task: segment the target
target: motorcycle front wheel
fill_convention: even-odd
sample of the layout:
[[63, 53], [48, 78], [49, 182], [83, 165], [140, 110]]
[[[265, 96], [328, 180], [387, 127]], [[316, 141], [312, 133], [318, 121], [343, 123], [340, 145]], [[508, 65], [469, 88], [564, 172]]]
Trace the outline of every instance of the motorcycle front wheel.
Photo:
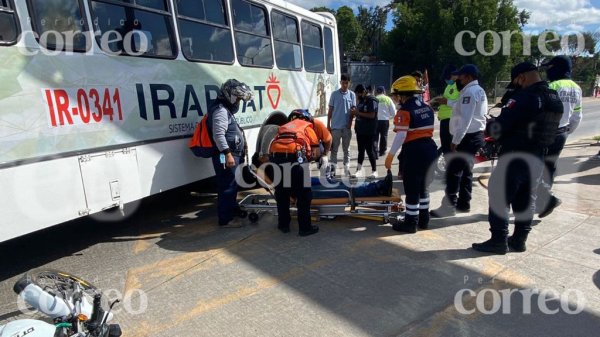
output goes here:
[[14, 289], [18, 295], [28, 284], [33, 283], [40, 287], [49, 294], [63, 298], [65, 294], [71, 294], [75, 289], [75, 284], [78, 283], [85, 293], [92, 294], [98, 289], [93, 284], [69, 273], [53, 269], [37, 269], [28, 272], [15, 284]]

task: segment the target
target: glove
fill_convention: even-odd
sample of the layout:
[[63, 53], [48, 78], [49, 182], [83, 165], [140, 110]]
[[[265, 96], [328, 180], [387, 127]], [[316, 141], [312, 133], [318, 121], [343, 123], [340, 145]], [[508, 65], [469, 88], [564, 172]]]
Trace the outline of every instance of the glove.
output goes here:
[[393, 155], [388, 154], [385, 161], [385, 167], [387, 170], [391, 170], [392, 165], [394, 157], [393, 156]]

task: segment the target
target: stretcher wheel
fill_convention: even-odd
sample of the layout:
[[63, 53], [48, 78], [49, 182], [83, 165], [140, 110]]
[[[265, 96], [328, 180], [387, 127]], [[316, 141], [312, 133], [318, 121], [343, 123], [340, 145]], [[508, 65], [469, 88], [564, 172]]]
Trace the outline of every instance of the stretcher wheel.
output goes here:
[[259, 216], [258, 214], [253, 212], [248, 215], [248, 219], [249, 217], [250, 222], [255, 223], [259, 220]]

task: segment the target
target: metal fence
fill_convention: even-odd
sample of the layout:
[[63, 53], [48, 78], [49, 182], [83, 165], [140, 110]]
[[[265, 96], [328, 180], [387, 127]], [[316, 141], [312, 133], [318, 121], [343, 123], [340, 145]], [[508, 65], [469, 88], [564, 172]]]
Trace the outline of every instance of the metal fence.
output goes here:
[[383, 86], [386, 88], [386, 92], [389, 92], [393, 79], [392, 80], [393, 72], [393, 65], [384, 63], [352, 62], [345, 62], [343, 71], [349, 74], [353, 87], [358, 84], [362, 84], [366, 86], [371, 85], [374, 89], [378, 86]]

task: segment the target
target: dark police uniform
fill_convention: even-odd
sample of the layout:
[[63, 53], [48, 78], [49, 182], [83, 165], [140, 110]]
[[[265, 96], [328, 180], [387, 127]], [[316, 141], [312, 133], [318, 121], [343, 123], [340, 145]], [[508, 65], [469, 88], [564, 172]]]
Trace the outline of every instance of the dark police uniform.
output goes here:
[[357, 116], [355, 124], [355, 130], [357, 139], [358, 153], [358, 167], [361, 168], [364, 160], [365, 152], [366, 152], [370, 162], [372, 171], [376, 173], [376, 155], [373, 146], [373, 138], [377, 131], [378, 120], [377, 116], [378, 108], [378, 102], [376, 98], [371, 95], [367, 95], [367, 96], [359, 100], [357, 104], [357, 111], [364, 113], [369, 113], [374, 112], [376, 113], [374, 118], [369, 118]]
[[[509, 213], [511, 205], [515, 216], [515, 228], [513, 236], [508, 242], [511, 248], [520, 247], [515, 251], [525, 251], [524, 244], [530, 231], [534, 212], [535, 192], [543, 171], [543, 163], [546, 147], [539, 142], [540, 134], [536, 132], [545, 123], [553, 124], [552, 117], [556, 122], [556, 127], [563, 111], [562, 104], [556, 92], [548, 87], [547, 82], [541, 81], [523, 89], [518, 90], [506, 104], [490, 128], [492, 136], [498, 140], [501, 146], [499, 162], [490, 179], [488, 188], [489, 202], [489, 219], [492, 236], [491, 240], [485, 243], [472, 245], [475, 249], [499, 253], [506, 253], [508, 230]], [[477, 249], [482, 245], [501, 247], [497, 250]]]
[[[428, 188], [432, 180], [429, 170], [437, 156], [437, 147], [433, 139], [434, 121], [435, 112], [418, 98], [414, 97], [404, 103], [394, 118], [394, 130], [397, 134], [389, 154], [394, 156], [401, 144], [402, 148], [400, 155], [400, 167], [403, 177], [403, 184], [406, 196], [406, 213], [404, 223], [393, 225], [395, 230], [407, 232], [415, 232], [417, 225], [423, 229], [428, 228], [429, 218], [429, 192]], [[401, 140], [405, 132], [406, 138], [402, 144]]]

